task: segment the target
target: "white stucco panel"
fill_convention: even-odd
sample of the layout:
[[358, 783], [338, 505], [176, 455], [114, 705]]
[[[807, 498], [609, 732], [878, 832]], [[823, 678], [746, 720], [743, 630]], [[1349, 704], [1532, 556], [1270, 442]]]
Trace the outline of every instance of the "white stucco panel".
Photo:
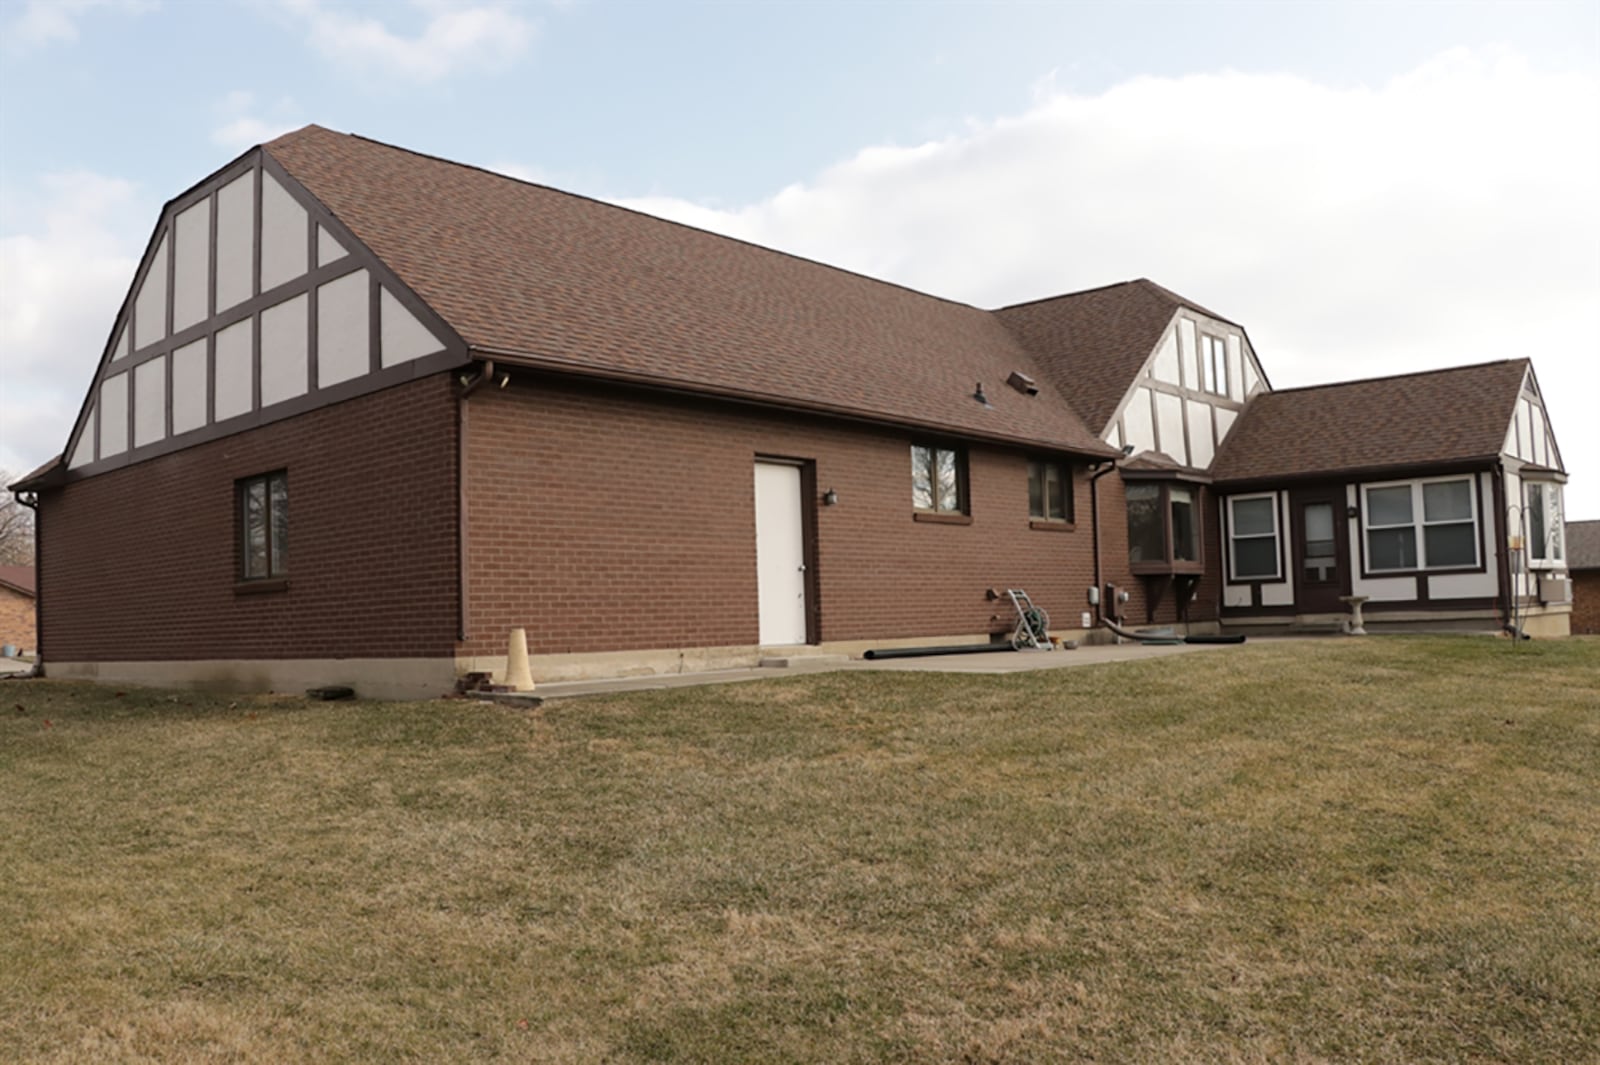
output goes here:
[[206, 197], [176, 216], [174, 227], [173, 326], [176, 332], [201, 321], [208, 315], [210, 256], [210, 200]]
[[254, 255], [254, 171], [248, 171], [217, 191], [216, 278], [216, 309], [220, 312], [236, 305], [252, 295], [252, 271]]
[[1176, 335], [1170, 328], [1163, 336], [1154, 356], [1151, 369], [1152, 376], [1157, 380], [1176, 385], [1181, 384]]
[[140, 364], [134, 368], [134, 446], [142, 446], [159, 441], [166, 436], [166, 356], [163, 355]]
[[1262, 606], [1293, 606], [1295, 595], [1293, 587], [1289, 581], [1277, 583], [1262, 583], [1261, 588]]
[[100, 441], [99, 455], [102, 459], [120, 454], [128, 449], [128, 373], [122, 373], [102, 379], [98, 406], [101, 412]]
[[164, 233], [151, 256], [148, 270], [134, 302], [134, 349], [137, 350], [166, 337], [167, 282], [168, 268], [167, 264], [168, 240]]
[[113, 360], [119, 359], [125, 357], [129, 351], [129, 332], [126, 324], [119, 331], [111, 356]]
[[278, 285], [302, 276], [308, 270], [308, 216], [306, 211], [270, 173], [262, 173], [261, 289], [263, 293]]
[[1184, 438], [1182, 402], [1179, 397], [1158, 391], [1155, 395], [1157, 418], [1157, 448], [1181, 464], [1189, 464], [1188, 451]]
[[317, 330], [318, 387], [322, 388], [363, 375], [370, 370], [369, 277], [367, 270], [357, 270], [318, 287]]
[[172, 382], [172, 431], [175, 436], [206, 425], [207, 377], [206, 340], [202, 338], [178, 349], [173, 353]]
[[1228, 366], [1228, 396], [1237, 401], [1242, 401], [1246, 394], [1243, 381], [1241, 350], [1241, 339], [1238, 334], [1230, 332], [1225, 337]]
[[1357, 573], [1352, 579], [1352, 594], [1366, 596], [1373, 601], [1390, 601], [1413, 600], [1417, 599], [1417, 580], [1413, 577], [1363, 578]]
[[1192, 464], [1197, 467], [1204, 468], [1209, 466], [1214, 455], [1211, 418], [1213, 407], [1209, 404], [1190, 399], [1186, 401], [1187, 406], [1189, 447]]
[[1179, 339], [1179, 357], [1183, 379], [1181, 383], [1189, 387], [1198, 388], [1201, 380], [1197, 370], [1197, 351], [1196, 324], [1192, 319], [1181, 317], [1177, 321], [1177, 335]]
[[446, 346], [385, 287], [381, 289], [380, 309], [381, 339], [381, 366], [388, 367], [444, 351]]
[[262, 408], [302, 395], [308, 391], [308, 295], [300, 294], [265, 310], [261, 313], [260, 391]]
[[347, 249], [330, 233], [321, 226], [317, 226], [317, 266], [324, 266], [348, 254]]
[[1222, 407], [1213, 408], [1216, 425], [1216, 434], [1219, 447], [1226, 438], [1237, 417], [1237, 412], [1231, 409]]
[[1133, 445], [1136, 453], [1155, 449], [1155, 440], [1151, 393], [1149, 389], [1137, 388], [1133, 391], [1123, 416], [1125, 435], [1125, 443]]
[[1224, 585], [1223, 598], [1224, 606], [1230, 608], [1251, 607], [1252, 603], [1250, 585]]
[[1429, 581], [1429, 596], [1431, 600], [1494, 597], [1497, 593], [1497, 580], [1494, 574], [1486, 573], [1459, 574], [1430, 576]]
[[68, 463], [68, 468], [76, 468], [87, 464], [95, 458], [94, 445], [97, 423], [98, 409], [97, 405], [91, 404], [78, 441], [73, 450]]
[[221, 421], [249, 412], [253, 402], [252, 335], [253, 319], [247, 318], [217, 333], [215, 337], [215, 371], [216, 375], [214, 420]]

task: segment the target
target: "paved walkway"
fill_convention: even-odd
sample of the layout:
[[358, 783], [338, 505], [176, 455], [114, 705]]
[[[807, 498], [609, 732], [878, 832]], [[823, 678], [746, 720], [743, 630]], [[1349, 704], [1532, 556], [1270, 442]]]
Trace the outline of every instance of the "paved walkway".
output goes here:
[[1002, 674], [1163, 657], [1176, 654], [1226, 651], [1238, 645], [1154, 645], [1127, 644], [1082, 646], [1075, 650], [1035, 651], [1005, 651], [866, 661], [827, 656], [808, 661], [805, 657], [791, 658], [787, 667], [738, 669], [693, 673], [652, 675], [537, 684], [535, 692], [515, 696], [499, 695], [499, 701], [532, 701], [598, 694], [650, 690], [768, 679], [811, 672], [875, 670], [879, 671]]

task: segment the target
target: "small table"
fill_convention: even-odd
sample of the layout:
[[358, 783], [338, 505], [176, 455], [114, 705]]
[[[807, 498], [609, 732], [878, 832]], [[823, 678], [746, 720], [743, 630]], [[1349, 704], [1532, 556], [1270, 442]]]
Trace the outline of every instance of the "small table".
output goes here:
[[1362, 606], [1371, 597], [1351, 595], [1353, 596], [1341, 596], [1340, 601], [1346, 603], [1351, 609], [1351, 617], [1346, 624], [1346, 634], [1355, 635], [1366, 635], [1362, 610]]

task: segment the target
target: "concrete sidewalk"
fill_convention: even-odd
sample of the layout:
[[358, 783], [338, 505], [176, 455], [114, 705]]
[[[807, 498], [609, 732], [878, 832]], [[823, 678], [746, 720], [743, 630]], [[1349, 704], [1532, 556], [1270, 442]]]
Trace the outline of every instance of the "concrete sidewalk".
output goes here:
[[495, 701], [535, 705], [542, 700], [770, 679], [804, 673], [839, 671], [872, 671], [989, 674], [993, 675], [1148, 659], [1204, 651], [1225, 651], [1239, 645], [1172, 645], [1150, 646], [1128, 643], [1085, 646], [1072, 650], [1036, 651], [1003, 651], [882, 660], [866, 660], [819, 657], [811, 661], [802, 655], [789, 658], [786, 666], [675, 674], [662, 674], [538, 684], [534, 692], [522, 694], [498, 693]]

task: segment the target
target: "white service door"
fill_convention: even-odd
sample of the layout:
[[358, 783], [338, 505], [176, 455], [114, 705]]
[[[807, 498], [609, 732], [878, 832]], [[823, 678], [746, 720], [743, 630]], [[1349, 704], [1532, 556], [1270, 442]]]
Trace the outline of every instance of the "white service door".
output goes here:
[[806, 643], [805, 571], [800, 468], [789, 465], [756, 462], [754, 485], [760, 645], [793, 645]]

